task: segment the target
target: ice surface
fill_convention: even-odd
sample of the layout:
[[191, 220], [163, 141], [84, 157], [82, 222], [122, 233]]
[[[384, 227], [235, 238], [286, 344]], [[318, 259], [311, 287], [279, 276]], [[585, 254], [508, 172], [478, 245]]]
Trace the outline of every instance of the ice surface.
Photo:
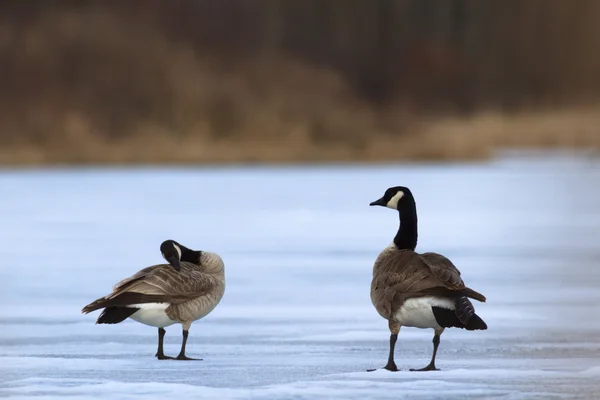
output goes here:
[[[514, 158], [486, 164], [389, 166], [89, 169], [1, 171], [0, 243], [0, 395], [17, 398], [136, 399], [172, 398], [179, 399], [525, 399], [600, 398], [600, 165], [592, 158], [536, 158], [534, 162]], [[488, 332], [445, 331], [438, 355], [439, 372], [407, 372], [429, 362], [432, 331], [402, 328], [395, 353], [401, 372], [364, 371], [385, 365], [389, 335], [386, 322], [374, 311], [368, 296], [372, 264], [379, 251], [390, 243], [399, 221], [393, 211], [367, 206], [391, 185], [410, 185], [417, 199], [420, 225], [419, 250], [443, 252], [458, 265], [467, 284], [487, 296], [488, 303], [474, 305], [489, 326]], [[156, 330], [128, 320], [118, 325], [94, 325], [98, 314], [80, 315], [81, 306], [109, 292], [114, 283], [146, 266], [161, 262], [158, 245], [168, 237], [194, 248], [219, 252], [226, 262], [227, 288], [222, 302], [212, 314], [191, 326], [188, 354], [205, 359], [199, 362], [158, 361], [153, 356], [156, 350]], [[179, 325], [167, 328], [166, 353], [178, 353], [181, 337]]]

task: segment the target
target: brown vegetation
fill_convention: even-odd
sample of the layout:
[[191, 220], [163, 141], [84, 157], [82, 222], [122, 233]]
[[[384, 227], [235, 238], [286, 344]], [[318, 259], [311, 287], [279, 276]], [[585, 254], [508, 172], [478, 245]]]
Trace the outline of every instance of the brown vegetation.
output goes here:
[[277, 162], [354, 160], [447, 159], [486, 157], [495, 147], [598, 147], [600, 143], [600, 24], [594, 23], [600, 15], [600, 3], [593, 0], [512, 2], [465, 0], [438, 2], [431, 0], [334, 2], [313, 0], [280, 2], [276, 0], [219, 2], [215, 0], [145, 1], [13, 1], [3, 1], [0, 25], [0, 164], [183, 162]]

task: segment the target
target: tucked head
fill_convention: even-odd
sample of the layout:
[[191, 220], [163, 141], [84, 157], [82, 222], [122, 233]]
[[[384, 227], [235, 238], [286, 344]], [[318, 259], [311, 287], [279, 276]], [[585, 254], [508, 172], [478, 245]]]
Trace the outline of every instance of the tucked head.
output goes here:
[[182, 259], [182, 248], [185, 247], [173, 240], [166, 240], [161, 244], [160, 249], [161, 253], [163, 257], [175, 270], [180, 271], [180, 262]]
[[383, 196], [379, 199], [370, 203], [370, 206], [382, 206], [390, 208], [396, 210], [400, 210], [400, 207], [404, 204], [411, 201], [413, 198], [411, 191], [407, 187], [399, 186], [395, 186], [387, 189]]
[[165, 259], [175, 270], [179, 271], [181, 267], [180, 262], [187, 262], [199, 265], [203, 251], [192, 250], [181, 244], [173, 240], [166, 240], [160, 245], [161, 254]]

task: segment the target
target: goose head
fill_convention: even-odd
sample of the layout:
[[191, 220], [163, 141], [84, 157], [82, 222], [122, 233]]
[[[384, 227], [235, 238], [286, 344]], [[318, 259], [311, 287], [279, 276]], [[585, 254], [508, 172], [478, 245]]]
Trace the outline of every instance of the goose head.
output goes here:
[[179, 262], [182, 261], [183, 248], [184, 249], [186, 248], [173, 240], [166, 240], [161, 244], [160, 249], [162, 255], [165, 260], [177, 271], [179, 271], [181, 267]]
[[190, 249], [173, 240], [166, 240], [160, 245], [160, 250], [163, 257], [175, 270], [179, 271], [181, 267], [180, 262], [187, 262], [200, 265], [203, 252]]
[[406, 187], [400, 186], [391, 187], [386, 190], [383, 196], [379, 199], [370, 203], [369, 206], [381, 206], [400, 211], [404, 204], [409, 204], [414, 201], [413, 196], [410, 190]]

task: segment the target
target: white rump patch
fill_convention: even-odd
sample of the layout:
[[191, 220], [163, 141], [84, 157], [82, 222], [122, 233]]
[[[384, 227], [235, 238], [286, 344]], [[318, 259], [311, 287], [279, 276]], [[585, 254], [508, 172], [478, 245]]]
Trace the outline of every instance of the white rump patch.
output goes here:
[[386, 207], [396, 210], [397, 210], [397, 206], [400, 199], [404, 196], [404, 192], [401, 190], [399, 190], [388, 202], [386, 205]]
[[139, 304], [134, 304], [127, 306], [133, 308], [137, 308], [145, 310], [160, 310], [164, 311], [171, 304], [167, 303], [143, 303]]
[[441, 327], [437, 322], [433, 313], [432, 307], [436, 307], [445, 308], [451, 310], [455, 309], [454, 301], [450, 299], [430, 296], [424, 296], [426, 297], [413, 298], [407, 299], [402, 306], [397, 312], [395, 317], [401, 326], [413, 327], [425, 329], [426, 328], [440, 329]]
[[167, 315], [165, 311], [170, 304], [168, 303], [145, 303], [141, 304], [130, 305], [129, 307], [140, 309], [130, 316], [131, 319], [146, 325], [156, 327], [164, 327], [169, 326], [177, 322], [170, 319]]

